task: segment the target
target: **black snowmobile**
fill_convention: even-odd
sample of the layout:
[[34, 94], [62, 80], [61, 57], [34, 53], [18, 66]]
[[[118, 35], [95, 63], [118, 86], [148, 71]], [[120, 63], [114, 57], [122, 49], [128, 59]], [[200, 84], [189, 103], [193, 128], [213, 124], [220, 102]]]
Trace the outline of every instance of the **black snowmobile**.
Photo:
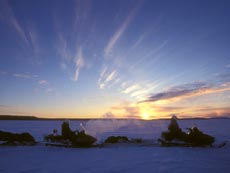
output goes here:
[[62, 135], [58, 135], [56, 134], [57, 130], [54, 130], [54, 134], [51, 134], [47, 136], [45, 136], [46, 145], [52, 146], [56, 146], [73, 147], [91, 147], [97, 140], [96, 138], [90, 135], [86, 134], [84, 130], [82, 131], [72, 131], [69, 126], [69, 123], [67, 122], [63, 122], [62, 127]]
[[168, 127], [168, 131], [164, 132], [162, 132], [161, 137], [163, 138], [159, 139], [159, 143], [160, 142], [162, 146], [175, 146], [200, 147], [213, 146], [211, 145], [215, 142], [215, 138], [207, 134], [205, 134], [196, 127], [190, 128], [188, 128], [189, 132], [187, 133], [183, 132], [179, 127], [177, 123], [177, 119], [174, 115], [171, 119], [171, 121]]

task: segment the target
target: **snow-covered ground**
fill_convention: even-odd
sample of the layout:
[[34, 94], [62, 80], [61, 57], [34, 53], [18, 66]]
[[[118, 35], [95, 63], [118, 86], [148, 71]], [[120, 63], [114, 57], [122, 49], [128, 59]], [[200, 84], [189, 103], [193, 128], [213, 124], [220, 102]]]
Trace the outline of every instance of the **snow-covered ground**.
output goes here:
[[[73, 148], [47, 147], [42, 145], [27, 147], [20, 146], [16, 147], [0, 147], [0, 172], [75, 172], [97, 172], [95, 173], [107, 172], [184, 172], [188, 173], [193, 172], [230, 172], [230, 166], [230, 119], [212, 119], [208, 120], [179, 120], [178, 122], [181, 128], [186, 132], [186, 127], [196, 126], [205, 133], [212, 135], [216, 138], [217, 143], [228, 140], [228, 144], [222, 148], [190, 148], [168, 147], [170, 148], [160, 147], [141, 146], [124, 147], [120, 146], [107, 148], [89, 148], [87, 149]], [[147, 140], [157, 140], [160, 136], [161, 132], [166, 130], [170, 120], [143, 121], [133, 120], [92, 120], [88, 121], [70, 121], [70, 125], [73, 130], [76, 129], [85, 128], [86, 132], [97, 137], [100, 143], [107, 137], [111, 135], [125, 135], [131, 138], [143, 138]], [[15, 132], [29, 132], [35, 137], [37, 141], [42, 141], [44, 135], [51, 133], [53, 129], [57, 128], [60, 134], [62, 121], [0, 121], [0, 130]]]

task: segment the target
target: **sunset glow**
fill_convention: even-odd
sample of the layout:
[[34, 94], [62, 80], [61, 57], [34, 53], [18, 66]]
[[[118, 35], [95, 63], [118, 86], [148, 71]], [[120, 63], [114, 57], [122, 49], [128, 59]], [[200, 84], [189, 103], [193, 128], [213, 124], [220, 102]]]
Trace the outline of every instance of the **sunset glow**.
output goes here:
[[145, 112], [142, 116], [142, 119], [147, 120], [151, 119], [150, 118], [148, 114], [146, 113]]
[[162, 1], [148, 0], [104, 1], [100, 0], [50, 1], [0, 0], [0, 7], [0, 115], [32, 115], [40, 117], [57, 118], [112, 118], [126, 118], [147, 120], [161, 118], [167, 118], [174, 114], [180, 117], [188, 118], [195, 117], [218, 117], [225, 116], [230, 117], [230, 24], [229, 1]]

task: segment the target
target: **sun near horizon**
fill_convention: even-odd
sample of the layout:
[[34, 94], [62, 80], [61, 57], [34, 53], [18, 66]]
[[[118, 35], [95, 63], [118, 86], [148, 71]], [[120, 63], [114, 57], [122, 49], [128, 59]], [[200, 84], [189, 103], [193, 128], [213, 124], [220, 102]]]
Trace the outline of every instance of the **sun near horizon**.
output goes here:
[[124, 118], [150, 120], [152, 119], [167, 118], [174, 114], [181, 118], [204, 117], [230, 117], [230, 60], [229, 55], [230, 39], [229, 20], [230, 16], [228, 1], [167, 1], [138, 0], [116, 1], [57, 1], [53, 2], [45, 1], [32, 1], [0, 0], [0, 7], [0, 115], [29, 115], [48, 118]]

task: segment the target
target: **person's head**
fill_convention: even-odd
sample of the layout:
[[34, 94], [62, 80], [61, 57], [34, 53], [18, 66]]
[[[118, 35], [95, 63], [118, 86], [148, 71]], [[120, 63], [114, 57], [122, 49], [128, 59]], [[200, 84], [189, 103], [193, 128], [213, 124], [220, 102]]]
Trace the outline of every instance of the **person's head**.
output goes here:
[[172, 115], [172, 118], [170, 119], [174, 119], [176, 120], [179, 119], [175, 116], [177, 115]]

